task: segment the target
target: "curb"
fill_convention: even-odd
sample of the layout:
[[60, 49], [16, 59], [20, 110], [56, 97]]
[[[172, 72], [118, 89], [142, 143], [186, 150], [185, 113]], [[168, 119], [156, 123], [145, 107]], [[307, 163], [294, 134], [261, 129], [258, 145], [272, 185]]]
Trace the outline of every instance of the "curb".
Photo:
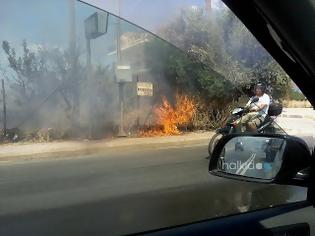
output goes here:
[[[153, 139], [148, 142], [144, 142], [143, 140], [135, 139], [127, 139], [116, 142], [117, 140], [113, 142], [108, 142], [82, 143], [78, 143], [83, 146], [79, 148], [77, 144], [64, 149], [60, 148], [51, 148], [47, 151], [39, 151], [25, 154], [25, 151], [22, 150], [18, 152], [4, 153], [0, 153], [0, 163], [4, 162], [22, 160], [47, 159], [68, 158], [93, 154], [101, 153], [107, 150], [112, 150], [116, 148], [127, 149], [131, 147], [142, 148], [176, 148], [180, 145], [196, 146], [201, 145], [206, 145], [209, 141], [212, 135], [207, 136], [190, 138], [192, 137], [183, 137], [179, 140], [174, 139], [172, 140], [163, 140]], [[12, 145], [12, 150], [19, 145]], [[23, 149], [23, 144], [20, 145], [21, 149]], [[30, 144], [35, 146], [36, 149], [36, 144]], [[44, 143], [48, 145], [50, 144]]]
[[301, 115], [291, 115], [281, 114], [280, 117], [291, 118], [305, 118]]
[[289, 115], [285, 114], [282, 114], [278, 117], [291, 118], [299, 118], [310, 119], [315, 120], [315, 116], [309, 115], [303, 115], [305, 116], [301, 115], [297, 115], [293, 114]]

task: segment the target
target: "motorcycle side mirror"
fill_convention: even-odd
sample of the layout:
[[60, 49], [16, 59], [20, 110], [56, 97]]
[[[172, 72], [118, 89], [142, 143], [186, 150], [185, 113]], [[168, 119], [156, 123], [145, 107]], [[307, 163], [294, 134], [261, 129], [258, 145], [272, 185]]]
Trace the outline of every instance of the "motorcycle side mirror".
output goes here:
[[244, 181], [262, 183], [269, 183], [284, 184], [302, 186], [308, 186], [310, 182], [309, 171], [303, 171], [311, 167], [312, 161], [312, 155], [306, 143], [302, 139], [292, 136], [276, 134], [250, 134], [232, 134], [224, 136], [220, 139], [214, 148], [210, 161], [209, 168], [210, 173], [217, 176]]

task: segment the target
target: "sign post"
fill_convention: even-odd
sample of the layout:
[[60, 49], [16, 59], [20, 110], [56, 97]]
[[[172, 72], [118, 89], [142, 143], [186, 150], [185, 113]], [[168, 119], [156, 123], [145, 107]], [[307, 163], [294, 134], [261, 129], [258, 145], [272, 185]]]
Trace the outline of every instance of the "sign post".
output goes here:
[[119, 95], [120, 115], [120, 119], [119, 130], [117, 136], [120, 137], [126, 137], [127, 135], [124, 129], [124, 86], [126, 82], [132, 82], [132, 74], [131, 70], [130, 65], [117, 65], [115, 70], [116, 80], [118, 84], [119, 88]]
[[137, 108], [138, 112], [137, 121], [137, 126], [139, 129], [140, 125], [140, 113], [139, 115], [140, 107], [140, 97], [145, 96], [153, 96], [153, 86], [152, 82], [141, 82], [140, 83], [139, 78], [137, 78]]
[[[84, 24], [86, 41], [87, 59], [87, 81], [91, 80], [91, 40], [101, 36], [106, 33], [107, 33], [108, 21], [108, 13], [100, 12], [95, 12], [95, 13], [91, 15], [86, 19], [85, 18]], [[92, 108], [91, 110], [92, 102], [92, 98], [90, 95], [88, 98], [88, 107], [89, 113], [88, 111], [89, 121], [89, 138], [92, 138], [92, 132], [94, 120], [92, 114]], [[90, 85], [88, 82], [88, 86], [90, 87]]]

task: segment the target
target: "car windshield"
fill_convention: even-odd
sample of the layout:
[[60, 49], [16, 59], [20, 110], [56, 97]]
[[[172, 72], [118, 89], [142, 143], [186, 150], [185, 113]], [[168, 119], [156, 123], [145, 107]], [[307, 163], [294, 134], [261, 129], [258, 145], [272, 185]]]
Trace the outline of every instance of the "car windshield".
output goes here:
[[[53, 230], [55, 235], [76, 234], [93, 234], [120, 235], [178, 225], [305, 200], [307, 189], [300, 187], [268, 185], [238, 182], [213, 176], [208, 173], [209, 157], [217, 141], [224, 132], [254, 132], [296, 135], [313, 144], [315, 114], [311, 105], [293, 81], [232, 12], [220, 0], [151, 1], [145, 0], [98, 1], [50, 0], [3, 0], [0, 10], [0, 228], [4, 235], [20, 235], [30, 231], [35, 235], [49, 235], [46, 230]], [[245, 148], [243, 142], [235, 142], [234, 150], [241, 153]]]

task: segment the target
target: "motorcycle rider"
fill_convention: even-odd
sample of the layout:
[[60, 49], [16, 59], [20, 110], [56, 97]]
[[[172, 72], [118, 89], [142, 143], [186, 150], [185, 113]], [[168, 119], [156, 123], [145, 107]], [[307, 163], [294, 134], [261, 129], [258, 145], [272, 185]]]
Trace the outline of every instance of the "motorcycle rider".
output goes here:
[[250, 110], [247, 114], [243, 116], [239, 119], [234, 122], [234, 125], [242, 132], [246, 131], [255, 132], [259, 126], [264, 120], [268, 112], [269, 106], [271, 101], [269, 95], [265, 93], [266, 89], [266, 86], [262, 83], [258, 83], [255, 87], [255, 95], [258, 99], [258, 101], [253, 103], [252, 104], [253, 97], [249, 100], [245, 107]]

